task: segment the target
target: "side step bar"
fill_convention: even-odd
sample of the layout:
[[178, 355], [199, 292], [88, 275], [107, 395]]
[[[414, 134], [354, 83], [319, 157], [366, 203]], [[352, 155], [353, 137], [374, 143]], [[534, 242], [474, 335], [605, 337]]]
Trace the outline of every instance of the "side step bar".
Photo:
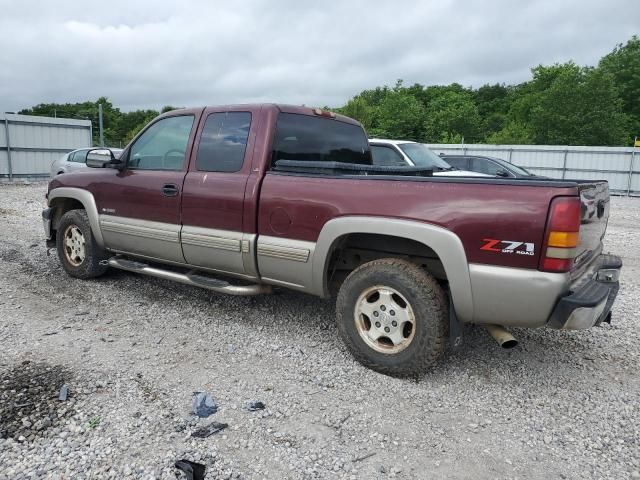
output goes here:
[[225, 281], [202, 275], [195, 273], [189, 273], [185, 274], [153, 267], [147, 264], [118, 257], [113, 257], [107, 260], [107, 264], [112, 267], [128, 271], [165, 279], [189, 285], [203, 288], [221, 293], [239, 296], [248, 296], [272, 293], [272, 286], [256, 284], [246, 286], [232, 285]]

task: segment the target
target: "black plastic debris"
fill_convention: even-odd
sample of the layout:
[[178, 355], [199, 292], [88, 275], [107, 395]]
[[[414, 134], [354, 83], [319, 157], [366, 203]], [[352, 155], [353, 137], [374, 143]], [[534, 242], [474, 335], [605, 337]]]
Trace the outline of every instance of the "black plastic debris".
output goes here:
[[64, 384], [60, 389], [58, 399], [61, 401], [66, 401], [68, 397], [69, 393], [69, 389], [68, 385]]
[[202, 464], [183, 459], [176, 462], [174, 467], [185, 473], [187, 480], [204, 480], [205, 478], [206, 466]]
[[205, 418], [217, 412], [218, 407], [214, 400], [208, 393], [204, 392], [194, 392], [192, 403], [192, 413], [197, 416], [201, 418]]
[[263, 410], [265, 409], [265, 405], [263, 402], [259, 401], [250, 401], [248, 405], [248, 410], [252, 412], [256, 411]]
[[213, 422], [208, 425], [200, 428], [194, 431], [190, 436], [197, 438], [206, 438], [223, 430], [228, 427], [229, 424], [216, 422]]

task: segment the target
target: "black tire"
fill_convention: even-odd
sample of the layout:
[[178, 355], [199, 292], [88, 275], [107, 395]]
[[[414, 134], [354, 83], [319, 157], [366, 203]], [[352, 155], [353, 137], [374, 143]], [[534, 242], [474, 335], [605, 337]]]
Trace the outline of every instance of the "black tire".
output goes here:
[[[94, 278], [103, 275], [109, 267], [100, 263], [108, 258], [106, 251], [100, 248], [96, 242], [91, 229], [88, 216], [85, 210], [70, 210], [63, 215], [58, 226], [56, 237], [56, 246], [59, 259], [63, 267], [67, 274], [75, 278], [86, 279]], [[72, 254], [65, 244], [65, 235], [72, 232], [72, 228], [77, 228], [84, 238], [84, 256], [81, 260]]]
[[[404, 377], [408, 376], [419, 377], [440, 358], [446, 349], [449, 328], [447, 296], [436, 280], [423, 268], [404, 260], [392, 258], [373, 260], [359, 267], [348, 276], [340, 288], [336, 304], [338, 329], [343, 340], [355, 358], [366, 367], [388, 375]], [[400, 294], [406, 300], [413, 312], [415, 318], [413, 326], [409, 331], [415, 330], [406, 347], [402, 351], [387, 353], [378, 351], [368, 344], [358, 330], [356, 315], [356, 307], [361, 294], [377, 286], [391, 288]], [[380, 316], [380, 312], [373, 313]]]

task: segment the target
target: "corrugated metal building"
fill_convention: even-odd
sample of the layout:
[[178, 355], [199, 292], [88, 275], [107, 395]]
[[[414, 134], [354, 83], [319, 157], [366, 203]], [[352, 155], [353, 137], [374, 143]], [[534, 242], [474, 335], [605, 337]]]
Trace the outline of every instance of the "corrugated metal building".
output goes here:
[[435, 153], [476, 155], [497, 157], [528, 169], [533, 173], [554, 178], [604, 180], [608, 180], [612, 193], [627, 195], [640, 195], [640, 150], [633, 147], [562, 146], [544, 145], [495, 145], [473, 144], [466, 145], [454, 144], [428, 144]]
[[78, 148], [89, 147], [92, 143], [92, 125], [90, 120], [80, 120], [12, 114], [0, 114], [0, 180], [20, 178], [35, 178], [48, 176], [51, 163], [65, 153]]

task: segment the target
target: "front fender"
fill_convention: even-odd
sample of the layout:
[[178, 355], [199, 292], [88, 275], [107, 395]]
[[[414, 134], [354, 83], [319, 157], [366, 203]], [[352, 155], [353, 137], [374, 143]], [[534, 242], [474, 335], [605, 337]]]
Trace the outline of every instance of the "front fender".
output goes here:
[[48, 207], [55, 207], [57, 199], [73, 199], [81, 203], [86, 211], [89, 219], [91, 229], [96, 242], [101, 248], [104, 248], [104, 242], [99, 222], [99, 217], [95, 199], [91, 192], [80, 188], [70, 187], [57, 187], [50, 190], [48, 194]]

